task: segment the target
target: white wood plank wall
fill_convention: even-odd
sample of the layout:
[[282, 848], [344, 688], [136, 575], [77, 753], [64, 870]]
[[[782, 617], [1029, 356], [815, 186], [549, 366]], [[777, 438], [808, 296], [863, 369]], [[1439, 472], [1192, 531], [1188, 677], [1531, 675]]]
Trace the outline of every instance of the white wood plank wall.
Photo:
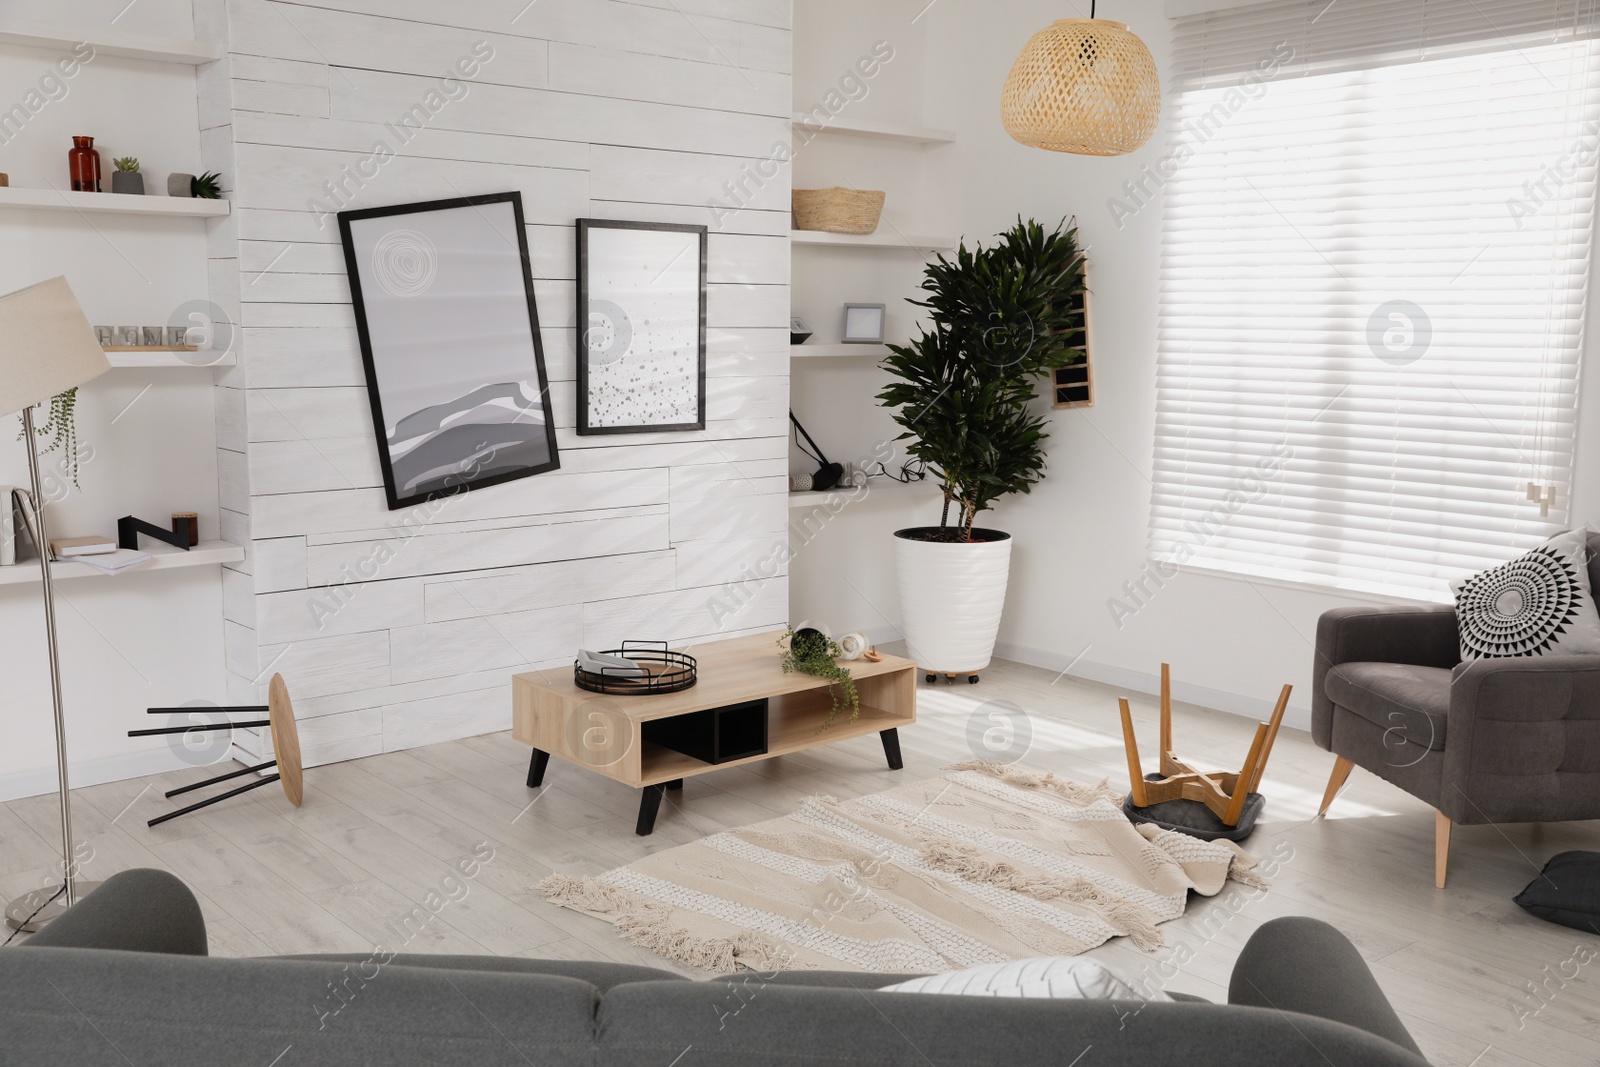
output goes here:
[[[211, 299], [239, 326], [238, 365], [216, 375], [223, 536], [249, 547], [223, 580], [231, 696], [259, 700], [262, 678], [281, 670], [295, 692], [308, 764], [331, 762], [506, 728], [511, 673], [567, 665], [578, 645], [607, 646], [628, 637], [686, 641], [769, 629], [786, 621], [786, 517], [790, 180], [787, 169], [740, 196], [748, 206], [716, 222], [706, 204], [790, 137], [790, 0], [480, 0], [452, 5], [430, 0], [195, 0], [198, 35], [227, 53], [198, 74], [204, 165], [221, 172], [234, 212], [209, 230]], [[508, 190], [522, 192], [562, 470], [399, 513], [386, 510], [337, 227], [326, 211]], [[708, 429], [701, 433], [579, 438], [574, 433], [574, 220], [580, 216], [709, 224]], [[776, 579], [747, 581], [763, 563]], [[472, 78], [451, 69], [476, 57]], [[370, 162], [380, 141], [393, 158]]]

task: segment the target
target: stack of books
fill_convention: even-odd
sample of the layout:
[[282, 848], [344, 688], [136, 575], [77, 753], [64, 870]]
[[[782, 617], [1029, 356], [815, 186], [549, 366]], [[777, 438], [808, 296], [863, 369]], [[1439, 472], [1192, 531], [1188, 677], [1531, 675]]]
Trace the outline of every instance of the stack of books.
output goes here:
[[52, 558], [59, 561], [82, 563], [108, 574], [116, 574], [150, 561], [152, 557], [147, 553], [135, 550], [120, 549], [114, 539], [103, 537], [53, 538], [50, 543]]

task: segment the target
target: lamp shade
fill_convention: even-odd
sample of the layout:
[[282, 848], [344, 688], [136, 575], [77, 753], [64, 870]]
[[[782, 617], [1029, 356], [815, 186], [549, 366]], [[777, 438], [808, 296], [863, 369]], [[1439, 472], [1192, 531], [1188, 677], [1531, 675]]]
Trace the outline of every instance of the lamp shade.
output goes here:
[[1055, 22], [1029, 39], [1011, 69], [1002, 93], [1002, 121], [1010, 136], [1021, 143], [1048, 150], [1089, 155], [1118, 155], [1140, 148], [1155, 131], [1160, 111], [1159, 79], [1154, 60], [1144, 43], [1122, 23], [1093, 19], [1068, 19]]
[[64, 277], [58, 277], [0, 297], [0, 414], [11, 413], [37, 405], [62, 392], [77, 387], [111, 368], [91, 327]]

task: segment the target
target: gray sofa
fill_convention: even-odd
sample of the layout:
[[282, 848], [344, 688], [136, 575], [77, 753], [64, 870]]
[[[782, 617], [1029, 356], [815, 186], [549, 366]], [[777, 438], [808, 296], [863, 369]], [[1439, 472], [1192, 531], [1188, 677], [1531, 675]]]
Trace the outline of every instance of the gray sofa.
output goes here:
[[34, 1067], [170, 1067], [358, 1065], [705, 1067], [890, 1067], [1184, 1064], [1188, 1067], [1231, 1067], [1252, 1062], [1287, 1067], [1423, 1067], [1425, 1062], [1354, 948], [1331, 926], [1303, 917], [1264, 923], [1245, 946], [1231, 979], [1230, 1004], [1052, 1001], [880, 993], [874, 989], [902, 976], [807, 972], [696, 981], [652, 968], [600, 962], [406, 955], [378, 965], [369, 955], [246, 959], [207, 958], [204, 924], [196, 900], [176, 878], [156, 870], [116, 874], [45, 930], [0, 955], [0, 1064]]
[[[1371, 772], [1436, 808], [1435, 882], [1444, 887], [1452, 824], [1547, 822], [1600, 818], [1600, 656], [1551, 656], [1481, 659], [1462, 664], [1454, 606], [1432, 607], [1366, 607], [1334, 609], [1319, 619], [1313, 675], [1312, 730], [1315, 743], [1337, 757], [1320, 809], [1324, 814], [1354, 766]], [[1600, 533], [1588, 537], [1590, 588], [1600, 590]]]

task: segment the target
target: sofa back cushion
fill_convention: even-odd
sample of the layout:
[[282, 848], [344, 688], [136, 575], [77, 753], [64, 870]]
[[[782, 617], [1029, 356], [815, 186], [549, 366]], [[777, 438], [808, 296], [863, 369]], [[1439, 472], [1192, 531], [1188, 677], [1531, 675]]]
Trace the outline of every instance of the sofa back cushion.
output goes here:
[[1147, 1067], [1151, 1064], [1181, 1062], [1187, 1067], [1233, 1067], [1250, 1062], [1281, 1067], [1327, 1067], [1327, 1063], [1359, 1063], [1367, 1067], [1425, 1067], [1422, 1058], [1355, 1027], [1294, 1013], [1206, 1004], [1051, 1000], [897, 994], [873, 990], [764, 985], [756, 974], [745, 978], [688, 983], [638, 983], [615, 987], [600, 1006], [597, 1063], [603, 1067], [660, 1067], [681, 1055], [697, 1067], [837, 1067], [850, 1062], [881, 1067], [926, 1067], [929, 1063], [984, 1067], [1061, 1067], [1093, 1049], [1083, 1061], [1101, 1067]]
[[592, 984], [569, 977], [379, 966], [359, 968], [329, 962], [207, 958], [84, 949], [40, 948], [5, 952], [0, 962], [0, 1059], [34, 1067], [79, 1067], [91, 1064], [161, 1064], [165, 1067], [215, 1067], [220, 1064], [272, 1064], [292, 1046], [280, 1067], [346, 1067], [353, 1064], [416, 1067], [593, 1067], [595, 1010], [601, 994]]

